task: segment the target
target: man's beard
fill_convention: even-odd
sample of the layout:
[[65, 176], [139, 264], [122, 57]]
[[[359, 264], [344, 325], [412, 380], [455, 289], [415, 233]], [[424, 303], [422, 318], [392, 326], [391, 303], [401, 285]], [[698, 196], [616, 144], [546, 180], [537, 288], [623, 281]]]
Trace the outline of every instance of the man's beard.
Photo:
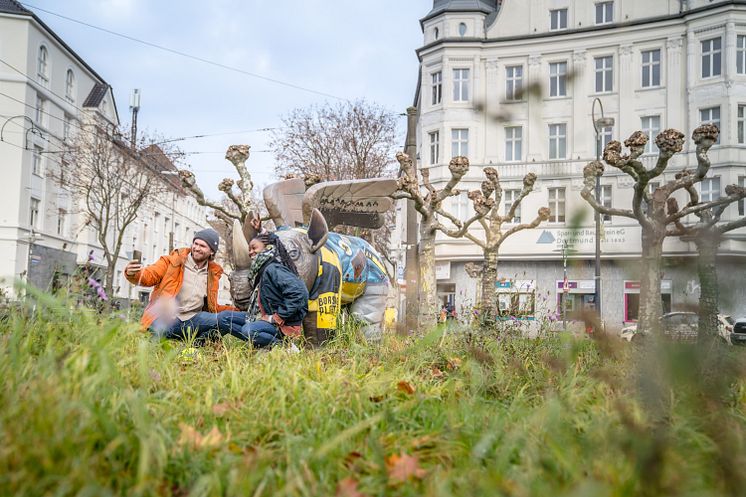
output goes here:
[[205, 253], [192, 253], [192, 257], [196, 263], [201, 263], [207, 261], [210, 257], [210, 255]]

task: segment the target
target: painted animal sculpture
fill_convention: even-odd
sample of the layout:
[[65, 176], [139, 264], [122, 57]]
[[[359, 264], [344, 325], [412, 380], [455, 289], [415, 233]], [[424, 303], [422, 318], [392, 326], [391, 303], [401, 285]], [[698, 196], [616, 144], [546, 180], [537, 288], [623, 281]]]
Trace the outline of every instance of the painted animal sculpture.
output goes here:
[[[379, 340], [389, 288], [389, 282], [382, 258], [370, 244], [361, 238], [329, 232], [325, 218], [318, 209], [313, 209], [307, 226], [292, 227], [282, 226], [276, 232], [296, 266], [309, 291], [309, 312], [304, 322], [304, 333], [311, 343], [320, 345], [330, 338], [336, 328], [339, 316], [344, 307], [364, 322], [363, 332], [368, 340]], [[233, 236], [233, 250], [237, 268], [230, 276], [231, 290], [235, 304], [242, 309], [246, 308], [252, 291], [246, 275], [249, 267], [248, 243], [261, 229], [258, 220], [247, 219], [243, 226], [238, 221], [234, 221]]]

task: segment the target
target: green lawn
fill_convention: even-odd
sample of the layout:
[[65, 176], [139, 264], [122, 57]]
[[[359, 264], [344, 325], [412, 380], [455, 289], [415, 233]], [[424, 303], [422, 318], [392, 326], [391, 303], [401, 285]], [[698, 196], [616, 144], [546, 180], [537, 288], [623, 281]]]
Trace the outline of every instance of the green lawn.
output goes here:
[[[743, 495], [746, 464], [744, 445], [744, 362], [738, 350], [715, 350], [704, 356], [698, 349], [668, 346], [645, 355], [613, 341], [580, 340], [557, 335], [536, 339], [434, 332], [418, 338], [387, 337], [381, 345], [365, 345], [351, 329], [343, 330], [337, 342], [322, 350], [255, 352], [231, 338], [201, 349], [196, 356], [182, 356], [183, 344], [154, 342], [134, 325], [115, 320], [100, 323], [83, 311], [71, 312], [47, 297], [34, 314], [10, 317], [0, 324], [0, 496], [213, 495], [258, 496], [491, 495], [522, 496]], [[710, 375], [700, 374], [705, 363], [717, 369]]]

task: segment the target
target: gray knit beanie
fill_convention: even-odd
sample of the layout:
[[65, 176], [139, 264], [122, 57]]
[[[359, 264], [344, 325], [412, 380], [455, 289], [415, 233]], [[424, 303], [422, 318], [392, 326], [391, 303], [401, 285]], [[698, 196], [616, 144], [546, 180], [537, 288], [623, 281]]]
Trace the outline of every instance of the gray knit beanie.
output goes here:
[[219, 235], [214, 229], [209, 228], [202, 230], [195, 233], [193, 241], [199, 239], [203, 241], [210, 247], [214, 254], [217, 253], [219, 244]]

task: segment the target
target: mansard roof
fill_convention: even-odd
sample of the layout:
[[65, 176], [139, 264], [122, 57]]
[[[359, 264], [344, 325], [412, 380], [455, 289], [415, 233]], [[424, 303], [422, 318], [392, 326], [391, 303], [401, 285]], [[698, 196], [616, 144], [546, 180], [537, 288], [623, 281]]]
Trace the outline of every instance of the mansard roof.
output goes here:
[[20, 3], [15, 0], [0, 0], [0, 12], [5, 13], [24, 15], [32, 15], [32, 12], [25, 8]]

